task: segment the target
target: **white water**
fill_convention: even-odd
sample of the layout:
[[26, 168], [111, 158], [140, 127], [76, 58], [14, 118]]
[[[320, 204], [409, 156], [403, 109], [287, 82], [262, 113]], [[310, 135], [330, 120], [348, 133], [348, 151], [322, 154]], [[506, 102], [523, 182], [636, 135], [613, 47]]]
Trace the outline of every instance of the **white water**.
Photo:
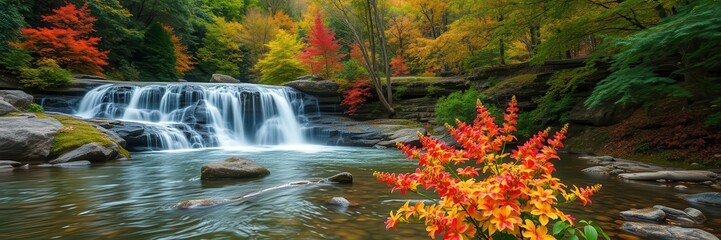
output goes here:
[[80, 102], [76, 115], [85, 118], [106, 118], [144, 125], [148, 149], [165, 150], [216, 147], [229, 148], [252, 145], [300, 145], [309, 143], [304, 136], [303, 122], [306, 105], [318, 104], [315, 100], [291, 88], [250, 84], [199, 84], [185, 83], [139, 86], [120, 84], [109, 84], [98, 87], [88, 92]]

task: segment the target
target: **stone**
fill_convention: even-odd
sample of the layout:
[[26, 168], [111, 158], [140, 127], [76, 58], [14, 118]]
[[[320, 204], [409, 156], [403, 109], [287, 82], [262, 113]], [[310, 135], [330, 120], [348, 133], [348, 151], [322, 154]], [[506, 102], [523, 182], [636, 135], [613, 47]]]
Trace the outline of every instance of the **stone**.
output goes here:
[[700, 170], [680, 170], [676, 171], [667, 171], [647, 172], [629, 173], [619, 174], [619, 177], [625, 179], [634, 180], [655, 181], [653, 180], [663, 179], [673, 181], [696, 182], [701, 182], [705, 181], [714, 180], [718, 177], [718, 174], [710, 171]]
[[621, 230], [647, 239], [669, 240], [686, 239], [709, 240], [719, 240], [719, 238], [710, 233], [700, 229], [692, 228], [687, 228], [675, 226], [646, 223], [636, 222], [626, 222], [622, 225]]
[[326, 80], [322, 77], [314, 74], [309, 74], [311, 75], [306, 75], [298, 77], [294, 80], [306, 80], [315, 81], [319, 81]]
[[409, 144], [413, 146], [420, 146], [420, 140], [417, 133], [425, 134], [425, 130], [422, 128], [406, 128], [404, 129], [400, 129], [392, 132], [390, 136], [385, 138], [386, 140], [382, 141], [376, 144], [385, 147], [394, 147], [398, 143]]
[[701, 193], [688, 195], [684, 197], [684, 200], [691, 202], [706, 204], [715, 205], [721, 206], [721, 192], [704, 192], [706, 193]]
[[354, 204], [350, 202], [350, 201], [343, 197], [332, 197], [328, 202], [329, 205], [332, 205], [337, 206], [341, 208], [346, 208], [354, 205]]
[[239, 157], [232, 157], [222, 161], [214, 162], [204, 165], [201, 169], [201, 179], [234, 178], [252, 178], [261, 177], [270, 174], [269, 170], [263, 167], [257, 163], [250, 160]]
[[303, 79], [299, 80], [295, 80], [284, 84], [286, 86], [294, 88], [302, 92], [315, 96], [320, 97], [324, 97], [339, 96], [339, 85], [335, 81], [329, 80], [310, 80]]
[[588, 174], [605, 175], [609, 175], [611, 170], [611, 168], [604, 166], [593, 166], [580, 170], [583, 172]]
[[[704, 215], [699, 210], [692, 208], [687, 208], [688, 211], [684, 210], [684, 211], [677, 209], [672, 208], [661, 205], [656, 205], [652, 207], [661, 210], [666, 214], [666, 218], [670, 223], [693, 224], [701, 224], [706, 220]], [[687, 212], [690, 212], [694, 214], [693, 216]]]
[[0, 117], [0, 147], [0, 155], [6, 160], [13, 160], [25, 163], [41, 163], [46, 162], [46, 159], [50, 153], [54, 138], [57, 133], [63, 126], [60, 122], [52, 118], [37, 118], [15, 117]]
[[48, 163], [55, 164], [82, 160], [86, 160], [92, 162], [99, 162], [111, 160], [116, 159], [119, 153], [119, 149], [115, 144], [104, 146], [98, 143], [92, 142], [94, 143], [89, 143], [65, 153], [61, 155], [55, 159]]
[[684, 185], [678, 185], [674, 186], [674, 189], [678, 190], [683, 191], [688, 189], [688, 187]]
[[703, 213], [699, 210], [694, 208], [687, 208], [683, 210], [689, 217], [697, 223], [700, 224], [706, 221], [707, 219]]
[[15, 167], [20, 167], [24, 165], [24, 164], [21, 163], [16, 161], [4, 160], [0, 160], [0, 166], [4, 166]]
[[240, 83], [241, 81], [230, 76], [221, 74], [213, 74], [209, 82], [214, 83]]
[[14, 106], [7, 102], [3, 100], [0, 100], [0, 116], [2, 116], [12, 112], [18, 112], [18, 111]]
[[666, 216], [665, 212], [659, 209], [655, 208], [644, 208], [642, 209], [634, 209], [620, 212], [621, 216], [626, 219], [634, 219], [651, 221], [658, 222], [663, 220]]
[[8, 103], [17, 108], [22, 108], [26, 107], [32, 103], [33, 101], [33, 96], [26, 93], [20, 90], [0, 90], [0, 100], [3, 100]]
[[53, 167], [69, 168], [76, 167], [86, 167], [91, 165], [91, 162], [89, 161], [84, 160], [82, 161], [64, 162], [62, 163], [52, 164]]
[[351, 173], [346, 172], [342, 172], [342, 173], [337, 174], [326, 179], [329, 180], [327, 181], [338, 183], [352, 183], [353, 181], [353, 177]]
[[609, 174], [613, 176], [617, 176], [618, 175], [626, 172], [625, 170], [621, 169], [615, 169], [609, 172]]
[[602, 103], [593, 108], [587, 108], [583, 102], [579, 102], [569, 113], [569, 121], [583, 125], [602, 126], [609, 126], [618, 123], [627, 118], [630, 117], [638, 106], [635, 104], [624, 104]]

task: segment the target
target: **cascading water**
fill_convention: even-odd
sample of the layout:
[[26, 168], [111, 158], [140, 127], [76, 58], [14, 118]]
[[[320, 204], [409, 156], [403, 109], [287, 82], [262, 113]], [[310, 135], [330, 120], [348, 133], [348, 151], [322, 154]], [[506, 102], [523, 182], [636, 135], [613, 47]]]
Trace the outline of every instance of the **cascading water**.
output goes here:
[[136, 123], [142, 127], [148, 150], [199, 148], [208, 147], [226, 147], [244, 145], [269, 145], [284, 144], [293, 145], [307, 143], [302, 124], [305, 120], [305, 108], [318, 103], [314, 99], [291, 88], [250, 84], [186, 84], [155, 84], [143, 86], [137, 86], [125, 84], [109, 84], [98, 87], [88, 92], [80, 102], [76, 115], [85, 118], [106, 118], [119, 120], [131, 124]]

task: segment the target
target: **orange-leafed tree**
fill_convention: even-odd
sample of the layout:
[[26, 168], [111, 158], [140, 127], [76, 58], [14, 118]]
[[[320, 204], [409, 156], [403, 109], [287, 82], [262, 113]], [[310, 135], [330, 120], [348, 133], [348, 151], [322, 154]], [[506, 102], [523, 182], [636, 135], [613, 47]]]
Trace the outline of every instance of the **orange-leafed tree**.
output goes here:
[[405, 62], [404, 58], [400, 55], [396, 55], [396, 57], [391, 60], [390, 63], [391, 67], [393, 70], [392, 75], [395, 76], [399, 76], [408, 75], [410, 72]]
[[48, 23], [49, 27], [29, 28], [22, 29], [22, 35], [27, 41], [13, 44], [17, 46], [33, 52], [43, 59], [53, 59], [62, 67], [80, 73], [102, 74], [103, 66], [107, 65], [107, 57], [108, 51], [101, 51], [96, 47], [102, 38], [91, 36], [95, 32], [93, 25], [96, 19], [90, 15], [90, 10], [86, 4], [78, 8], [75, 4], [70, 3], [57, 9], [53, 9], [53, 14], [42, 16], [44, 22]]
[[175, 34], [173, 28], [166, 25], [161, 25], [170, 35], [173, 45], [176, 58], [176, 66], [175, 68], [178, 73], [183, 74], [193, 69], [193, 64], [194, 64], [191, 57], [188, 52], [187, 46], [183, 45], [180, 38]]
[[316, 18], [309, 34], [309, 36], [306, 40], [309, 45], [305, 47], [299, 58], [303, 63], [308, 65], [311, 73], [322, 76], [326, 78], [330, 78], [343, 67], [339, 60], [344, 55], [339, 53], [341, 46], [335, 38], [335, 31], [329, 31], [323, 23], [320, 14], [316, 14]]

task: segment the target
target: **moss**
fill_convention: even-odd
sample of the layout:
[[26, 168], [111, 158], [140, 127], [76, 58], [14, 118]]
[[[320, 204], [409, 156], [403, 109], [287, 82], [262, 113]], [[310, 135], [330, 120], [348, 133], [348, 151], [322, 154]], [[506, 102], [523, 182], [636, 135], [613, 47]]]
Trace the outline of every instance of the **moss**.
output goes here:
[[[89, 143], [98, 143], [102, 145], [118, 144], [109, 139], [101, 132], [91, 125], [81, 120], [72, 117], [64, 116], [51, 116], [55, 119], [62, 123], [63, 127], [56, 135], [53, 142], [53, 146], [51, 149], [51, 155], [59, 155]], [[130, 157], [129, 152], [120, 146], [118, 146], [120, 154], [126, 157]], [[46, 117], [45, 114], [38, 114], [38, 117]]]
[[512, 93], [516, 92], [522, 88], [522, 87], [532, 83], [536, 80], [536, 74], [525, 74], [523, 75], [519, 75], [509, 78], [502, 80], [488, 89], [483, 92], [483, 94], [488, 95], [498, 95], [498, 93]]

